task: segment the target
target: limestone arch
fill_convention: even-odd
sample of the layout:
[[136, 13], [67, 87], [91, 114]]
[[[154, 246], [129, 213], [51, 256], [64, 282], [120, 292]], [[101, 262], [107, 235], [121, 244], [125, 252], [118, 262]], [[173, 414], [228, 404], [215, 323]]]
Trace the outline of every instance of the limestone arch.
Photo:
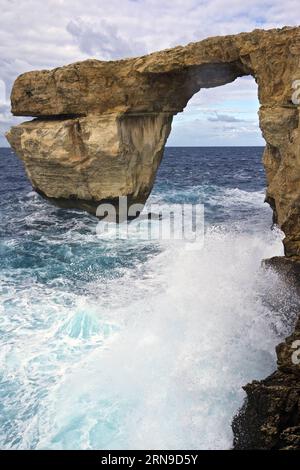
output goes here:
[[258, 30], [248, 33], [213, 38], [136, 58], [112, 62], [89, 60], [48, 71], [36, 71], [23, 74], [15, 82], [11, 97], [13, 114], [38, 118], [12, 128], [7, 136], [12, 147], [24, 162], [27, 174], [34, 188], [45, 197], [64, 207], [77, 207], [95, 213], [97, 205], [103, 201], [116, 203], [119, 196], [128, 196], [131, 202], [145, 202], [152, 188], [155, 177], [171, 127], [172, 117], [183, 110], [190, 98], [202, 88], [224, 85], [243, 75], [253, 75], [258, 85], [260, 127], [266, 142], [264, 158], [267, 180], [267, 199], [274, 211], [274, 218], [286, 235], [284, 242], [285, 256], [300, 260], [300, 149], [299, 104], [293, 100], [293, 84], [300, 79], [300, 27], [267, 30]]

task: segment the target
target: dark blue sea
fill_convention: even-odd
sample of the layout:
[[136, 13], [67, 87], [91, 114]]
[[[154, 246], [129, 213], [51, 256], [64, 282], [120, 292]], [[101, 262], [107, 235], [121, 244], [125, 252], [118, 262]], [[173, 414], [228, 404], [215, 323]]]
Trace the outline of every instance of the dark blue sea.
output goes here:
[[266, 182], [261, 161], [263, 149], [259, 147], [209, 148], [167, 148], [149, 202], [156, 204], [204, 204], [205, 232], [203, 249], [194, 250], [173, 241], [115, 239], [110, 236], [97, 237], [97, 219], [83, 212], [55, 208], [33, 191], [25, 176], [23, 166], [10, 149], [0, 149], [0, 420], [0, 449], [229, 449], [232, 444], [231, 420], [244, 400], [243, 384], [270, 374], [275, 368], [274, 347], [289, 330], [282, 315], [274, 312], [270, 286], [279, 293], [280, 281], [275, 274], [261, 269], [261, 259], [282, 254], [281, 232], [272, 228], [272, 212], [264, 200]]

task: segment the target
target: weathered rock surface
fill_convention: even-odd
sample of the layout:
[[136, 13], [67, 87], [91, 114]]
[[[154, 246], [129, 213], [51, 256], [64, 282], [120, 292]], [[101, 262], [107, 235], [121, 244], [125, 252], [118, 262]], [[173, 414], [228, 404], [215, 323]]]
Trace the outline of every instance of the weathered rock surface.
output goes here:
[[104, 201], [116, 202], [117, 196], [128, 196], [131, 202], [145, 202], [152, 188], [155, 176], [171, 126], [173, 115], [182, 111], [191, 97], [202, 88], [216, 87], [230, 82], [241, 76], [252, 75], [257, 82], [260, 105], [260, 125], [267, 143], [264, 158], [268, 182], [267, 198], [274, 210], [274, 218], [286, 234], [285, 253], [291, 257], [300, 258], [300, 185], [300, 156], [299, 107], [292, 102], [293, 81], [300, 78], [299, 58], [300, 52], [300, 28], [284, 28], [266, 31], [261, 30], [229, 36], [209, 38], [203, 41], [137, 58], [108, 62], [89, 60], [48, 71], [36, 71], [23, 74], [16, 80], [12, 92], [12, 111], [14, 115], [38, 117], [33, 121], [12, 128], [7, 137], [12, 147], [24, 162], [26, 170], [34, 188], [46, 197], [65, 207], [79, 207], [95, 213], [97, 205]]
[[117, 202], [119, 196], [126, 195], [129, 202], [144, 203], [153, 185], [156, 172], [162, 157], [165, 141], [170, 131], [171, 121], [169, 116], [162, 114], [137, 116], [131, 115], [123, 116], [90, 114], [86, 116], [69, 119], [39, 119], [24, 123], [12, 129], [8, 137], [12, 146], [25, 162], [26, 172], [34, 188], [41, 194], [61, 206], [80, 208], [95, 214], [99, 202]]

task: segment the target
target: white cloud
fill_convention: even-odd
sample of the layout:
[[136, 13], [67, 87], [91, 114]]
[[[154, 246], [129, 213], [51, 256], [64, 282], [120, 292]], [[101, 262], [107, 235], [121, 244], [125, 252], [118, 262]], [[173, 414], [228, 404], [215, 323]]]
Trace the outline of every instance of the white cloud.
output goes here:
[[[90, 56], [105, 60], [137, 55], [202, 39], [209, 36], [249, 31], [256, 27], [270, 28], [298, 24], [299, 0], [254, 0], [248, 2], [238, 0], [150, 0], [0, 0], [0, 79], [4, 80], [7, 86], [8, 94], [14, 80], [20, 73], [34, 69], [49, 68], [84, 59]], [[214, 96], [219, 99], [218, 103], [211, 97], [210, 102], [206, 101], [206, 107], [218, 107], [223, 101], [220, 91]], [[204, 94], [199, 95], [186, 112], [203, 104]], [[234, 90], [234, 100], [242, 99], [238, 90]], [[6, 128], [12, 118], [8, 116]]]
[[175, 146], [182, 145], [186, 146], [243, 145], [265, 145], [259, 128], [257, 111], [259, 105], [257, 95], [257, 85], [252, 77], [243, 77], [225, 86], [211, 89], [203, 89], [191, 99], [184, 113], [174, 117], [173, 124], [173, 130], [168, 140], [168, 146]]
[[208, 117], [207, 120], [211, 122], [245, 122], [245, 120], [228, 114], [220, 114], [217, 112], [216, 112], [212, 114], [214, 115]]
[[169, 146], [243, 146], [247, 145], [254, 146], [263, 146], [264, 142], [257, 125], [257, 121], [237, 122], [232, 123], [226, 122], [213, 122], [198, 118], [187, 122], [174, 122], [174, 129], [176, 131], [171, 134], [167, 144]]
[[89, 56], [100, 57], [107, 60], [116, 59], [137, 55], [144, 55], [147, 51], [147, 47], [145, 42], [130, 38], [123, 37], [118, 31], [117, 26], [110, 24], [105, 20], [97, 20], [78, 18], [78, 19], [70, 21], [67, 26], [67, 30], [75, 39], [78, 44], [81, 51]]

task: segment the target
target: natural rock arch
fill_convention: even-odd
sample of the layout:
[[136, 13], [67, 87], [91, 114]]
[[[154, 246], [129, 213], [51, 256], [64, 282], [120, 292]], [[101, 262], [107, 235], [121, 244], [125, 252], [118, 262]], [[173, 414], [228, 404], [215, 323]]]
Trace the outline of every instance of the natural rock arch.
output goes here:
[[24, 162], [27, 174], [34, 188], [44, 196], [65, 207], [79, 207], [95, 213], [97, 205], [105, 200], [116, 204], [118, 196], [128, 196], [130, 202], [145, 202], [152, 188], [174, 115], [182, 111], [191, 97], [201, 89], [223, 85], [245, 75], [253, 75], [258, 85], [260, 126], [267, 144], [264, 154], [264, 163], [268, 182], [267, 199], [274, 211], [274, 218], [286, 235], [284, 242], [286, 256], [296, 259], [300, 259], [300, 145], [299, 106], [292, 101], [293, 83], [300, 78], [300, 27], [269, 30], [256, 30], [250, 33], [212, 38], [137, 58], [107, 62], [89, 60], [48, 71], [36, 71], [23, 74], [15, 82], [11, 97], [13, 115], [32, 116], [38, 118], [12, 128], [7, 136], [12, 147]]

